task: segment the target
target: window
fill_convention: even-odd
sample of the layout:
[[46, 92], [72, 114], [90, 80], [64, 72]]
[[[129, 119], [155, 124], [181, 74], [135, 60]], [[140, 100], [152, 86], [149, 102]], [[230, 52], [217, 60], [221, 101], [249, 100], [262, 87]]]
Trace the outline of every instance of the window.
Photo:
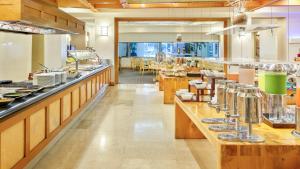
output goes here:
[[170, 56], [179, 57], [201, 57], [205, 58], [212, 57], [216, 58], [219, 57], [219, 42], [152, 42], [148, 43], [144, 42], [123, 42], [119, 43], [119, 57], [155, 57], [158, 52], [163, 52], [168, 55]]

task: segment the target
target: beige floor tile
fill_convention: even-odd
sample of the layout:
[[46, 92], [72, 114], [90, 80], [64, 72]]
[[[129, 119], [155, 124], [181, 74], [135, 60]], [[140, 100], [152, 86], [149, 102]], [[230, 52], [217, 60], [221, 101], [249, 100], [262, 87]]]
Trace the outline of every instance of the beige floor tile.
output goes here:
[[71, 128], [42, 159], [38, 163], [34, 169], [200, 169], [215, 169], [215, 156], [211, 146], [207, 140], [178, 140], [174, 139], [174, 105], [164, 105], [162, 92], [159, 92], [157, 86], [153, 85], [128, 85], [124, 84], [110, 88], [105, 97], [90, 108], [88, 114], [83, 117], [79, 123]]

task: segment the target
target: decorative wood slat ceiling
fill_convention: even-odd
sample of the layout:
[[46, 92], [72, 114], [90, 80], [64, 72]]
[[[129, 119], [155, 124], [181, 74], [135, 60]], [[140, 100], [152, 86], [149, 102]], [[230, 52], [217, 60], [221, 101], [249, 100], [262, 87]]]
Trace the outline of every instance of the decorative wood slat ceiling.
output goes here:
[[220, 7], [237, 6], [241, 1], [245, 2], [244, 7], [249, 11], [261, 8], [261, 7], [273, 5], [278, 6], [285, 6], [289, 4], [292, 5], [300, 5], [300, 0], [243, 0], [48, 0], [51, 1], [56, 1], [59, 7], [67, 7], [84, 8], [88, 8], [95, 12], [102, 8], [126, 8], [130, 9], [153, 8], [201, 8]]

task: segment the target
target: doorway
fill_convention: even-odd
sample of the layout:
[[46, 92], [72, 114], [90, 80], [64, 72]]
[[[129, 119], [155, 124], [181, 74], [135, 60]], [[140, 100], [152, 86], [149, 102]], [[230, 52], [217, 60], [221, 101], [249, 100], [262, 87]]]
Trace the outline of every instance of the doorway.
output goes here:
[[[150, 65], [152, 61], [156, 61], [158, 55], [165, 55], [168, 51], [172, 56], [176, 53], [182, 55], [183, 53], [185, 58], [188, 54], [195, 55], [194, 51], [197, 46], [206, 45], [203, 40], [203, 37], [209, 38], [205, 34], [198, 37], [199, 42], [197, 40], [195, 36], [198, 28], [194, 26], [198, 24], [213, 24], [216, 22], [221, 22], [223, 27], [227, 26], [228, 18], [115, 18], [115, 59], [115, 83], [154, 83], [156, 78], [157, 70], [152, 69]], [[156, 32], [155, 27], [162, 27], [164, 26], [175, 27], [179, 25], [179, 27], [188, 26], [186, 30], [169, 31], [165, 29], [161, 32]], [[228, 42], [227, 35], [224, 35], [222, 43], [223, 49], [222, 57], [227, 58], [227, 46]], [[129, 28], [130, 27], [143, 27], [143, 29], [139, 29], [135, 32]], [[183, 37], [183, 42], [177, 43], [178, 34]], [[139, 31], [144, 29], [151, 30], [148, 32]], [[124, 30], [124, 24], [127, 30]], [[193, 31], [195, 31], [195, 35], [193, 35]], [[151, 34], [151, 38], [149, 38], [149, 34]], [[202, 43], [201, 45], [196, 44], [198, 43]], [[194, 39], [190, 38], [194, 36]]]

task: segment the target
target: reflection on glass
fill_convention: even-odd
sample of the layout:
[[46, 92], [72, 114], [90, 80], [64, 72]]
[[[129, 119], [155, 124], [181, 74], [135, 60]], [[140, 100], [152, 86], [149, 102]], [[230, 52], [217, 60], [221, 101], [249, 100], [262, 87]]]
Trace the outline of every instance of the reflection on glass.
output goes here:
[[168, 55], [176, 57], [189, 57], [218, 58], [219, 56], [219, 42], [178, 42], [174, 43], [170, 42], [152, 42], [148, 43], [144, 42], [123, 42], [119, 43], [119, 57], [155, 57], [158, 52], [162, 52]]

